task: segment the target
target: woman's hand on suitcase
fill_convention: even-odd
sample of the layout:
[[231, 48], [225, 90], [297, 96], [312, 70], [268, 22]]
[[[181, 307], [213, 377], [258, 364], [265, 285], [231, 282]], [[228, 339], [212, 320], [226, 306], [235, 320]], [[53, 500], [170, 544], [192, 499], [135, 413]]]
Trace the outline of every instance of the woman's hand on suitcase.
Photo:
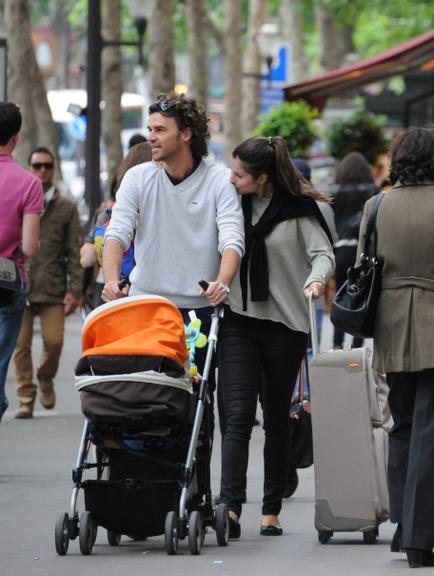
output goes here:
[[312, 282], [309, 286], [304, 289], [304, 293], [307, 299], [309, 297], [309, 293], [312, 292], [314, 297], [312, 298], [317, 299], [323, 295], [325, 290], [325, 285], [320, 282]]
[[129, 285], [125, 286], [121, 288], [119, 286], [119, 282], [115, 280], [109, 282], [105, 284], [102, 293], [102, 300], [105, 302], [109, 302], [128, 295]]

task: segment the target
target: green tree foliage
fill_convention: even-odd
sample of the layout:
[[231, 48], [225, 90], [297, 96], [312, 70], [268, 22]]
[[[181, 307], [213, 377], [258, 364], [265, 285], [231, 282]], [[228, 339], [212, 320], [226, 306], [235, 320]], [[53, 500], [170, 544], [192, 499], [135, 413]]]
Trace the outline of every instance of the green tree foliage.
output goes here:
[[387, 147], [387, 141], [384, 134], [384, 129], [386, 121], [385, 117], [361, 110], [348, 117], [343, 119], [337, 120], [330, 124], [326, 131], [325, 135], [328, 152], [334, 157], [339, 160], [352, 151], [357, 151], [363, 154], [370, 164], [374, 164], [377, 157], [386, 151]]
[[292, 103], [285, 102], [279, 107], [273, 108], [267, 111], [261, 118], [261, 122], [254, 131], [253, 135], [258, 136], [280, 136], [284, 138], [287, 144], [292, 157], [306, 156], [309, 148], [317, 137], [317, 131], [314, 121], [319, 115], [318, 111], [302, 101], [290, 102]]

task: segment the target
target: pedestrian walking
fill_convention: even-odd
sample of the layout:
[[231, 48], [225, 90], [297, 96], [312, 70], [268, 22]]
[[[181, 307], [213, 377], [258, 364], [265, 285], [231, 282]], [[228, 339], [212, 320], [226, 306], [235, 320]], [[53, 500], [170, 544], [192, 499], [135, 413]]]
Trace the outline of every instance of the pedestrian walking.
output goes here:
[[[126, 172], [132, 167], [152, 160], [152, 150], [150, 144], [146, 141], [135, 144], [130, 148], [120, 165], [116, 175], [116, 181], [112, 189], [109, 201], [102, 204], [98, 210], [94, 225], [80, 250], [80, 263], [83, 268], [87, 268], [97, 266], [97, 269], [92, 299], [94, 308], [103, 303], [101, 296], [104, 285], [104, 279], [102, 267], [102, 254], [105, 235], [105, 231], [109, 224], [111, 217], [113, 207], [115, 203], [117, 190]], [[128, 280], [130, 272], [134, 266], [134, 259], [133, 242], [130, 247], [123, 257], [121, 269], [122, 277]]]
[[[361, 218], [365, 202], [378, 192], [372, 173], [372, 169], [362, 154], [358, 152], [352, 152], [343, 158], [337, 169], [334, 186], [332, 190], [333, 201], [332, 206], [335, 213], [335, 221], [338, 238], [334, 245], [336, 264], [336, 292], [344, 284], [347, 278], [347, 271], [350, 266], [354, 265], [356, 257]], [[344, 332], [335, 326], [333, 343], [335, 348], [342, 348], [344, 339]], [[363, 339], [354, 336], [352, 347], [360, 347], [363, 343]]]
[[240, 519], [246, 480], [249, 441], [256, 411], [258, 394], [261, 389], [265, 436], [264, 455], [264, 492], [260, 533], [264, 535], [281, 535], [278, 517], [287, 480], [290, 453], [288, 421], [290, 402], [301, 361], [306, 351], [308, 328], [308, 310], [306, 296], [310, 290], [316, 299], [323, 294], [325, 284], [333, 271], [334, 261], [328, 228], [315, 200], [326, 200], [294, 168], [285, 142], [281, 137], [247, 139], [233, 150], [231, 181], [241, 196], [245, 221], [246, 253], [232, 288], [220, 331], [219, 346], [219, 385], [223, 402], [226, 427], [223, 435], [222, 456], [221, 500], [228, 505], [230, 517], [230, 536], [235, 539], [241, 535]]
[[[26, 261], [29, 278], [27, 290], [27, 305], [24, 312], [23, 320], [14, 355], [16, 379], [16, 390], [19, 401], [19, 406], [14, 418], [31, 418], [38, 389], [40, 402], [45, 409], [53, 409], [56, 401], [54, 382], [63, 345], [64, 327], [65, 316], [69, 315], [77, 308], [82, 291], [82, 272], [79, 261], [79, 252], [82, 241], [82, 235], [76, 203], [61, 193], [53, 182], [54, 168], [54, 156], [46, 147], [36, 147], [29, 156], [29, 167], [31, 172], [41, 180], [44, 194], [44, 210], [41, 217], [40, 252]], [[34, 322], [36, 316], [40, 317], [43, 346], [42, 354], [36, 370], [37, 387], [33, 380], [32, 346]]]
[[20, 289], [10, 294], [0, 290], [0, 421], [9, 404], [5, 392], [5, 382], [9, 364], [20, 329], [25, 303], [27, 276], [24, 264], [24, 256], [33, 256], [39, 248], [40, 215], [43, 209], [43, 198], [42, 185], [38, 179], [15, 163], [12, 154], [18, 141], [22, 122], [21, 112], [16, 104], [9, 102], [0, 102], [0, 198], [2, 205], [0, 212], [0, 259], [12, 260], [17, 265], [22, 284]]
[[[376, 222], [378, 240], [377, 254], [382, 266], [381, 290], [375, 323], [373, 365], [375, 370], [386, 373], [390, 389], [388, 400], [394, 425], [389, 432], [389, 455], [388, 474], [391, 522], [398, 524], [392, 543], [392, 551], [405, 550], [410, 567], [434, 566], [434, 412], [434, 350], [433, 346], [434, 306], [434, 261], [433, 257], [434, 235], [434, 131], [421, 128], [408, 130], [395, 139], [390, 148], [390, 178], [393, 188], [384, 196], [378, 211]], [[374, 203], [370, 199], [365, 208], [360, 230], [359, 257], [363, 245], [369, 214]]]

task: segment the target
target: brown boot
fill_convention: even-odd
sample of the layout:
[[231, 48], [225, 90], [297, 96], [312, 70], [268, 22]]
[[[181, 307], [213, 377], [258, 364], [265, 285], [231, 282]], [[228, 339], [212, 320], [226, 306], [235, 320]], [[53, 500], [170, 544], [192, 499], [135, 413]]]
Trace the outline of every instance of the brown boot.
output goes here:
[[44, 382], [40, 382], [39, 385], [40, 390], [39, 391], [39, 398], [41, 403], [44, 408], [48, 410], [54, 408], [56, 402], [56, 398], [53, 383]]
[[20, 404], [18, 410], [14, 413], [14, 418], [19, 419], [28, 419], [33, 417], [33, 412], [34, 400], [32, 399], [27, 399], [31, 401], [20, 401]]

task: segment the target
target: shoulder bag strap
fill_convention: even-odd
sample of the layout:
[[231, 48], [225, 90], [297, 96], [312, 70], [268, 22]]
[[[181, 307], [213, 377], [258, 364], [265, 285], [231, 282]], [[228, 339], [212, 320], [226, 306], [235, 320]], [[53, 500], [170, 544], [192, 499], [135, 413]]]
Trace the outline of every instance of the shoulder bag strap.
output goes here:
[[367, 227], [366, 229], [365, 242], [363, 254], [366, 256], [370, 255], [375, 258], [377, 246], [376, 238], [375, 236], [374, 242], [374, 246], [372, 254], [370, 252], [372, 237], [374, 233], [376, 234], [376, 230], [375, 226], [377, 214], [380, 204], [385, 194], [385, 192], [378, 193], [369, 216]]

